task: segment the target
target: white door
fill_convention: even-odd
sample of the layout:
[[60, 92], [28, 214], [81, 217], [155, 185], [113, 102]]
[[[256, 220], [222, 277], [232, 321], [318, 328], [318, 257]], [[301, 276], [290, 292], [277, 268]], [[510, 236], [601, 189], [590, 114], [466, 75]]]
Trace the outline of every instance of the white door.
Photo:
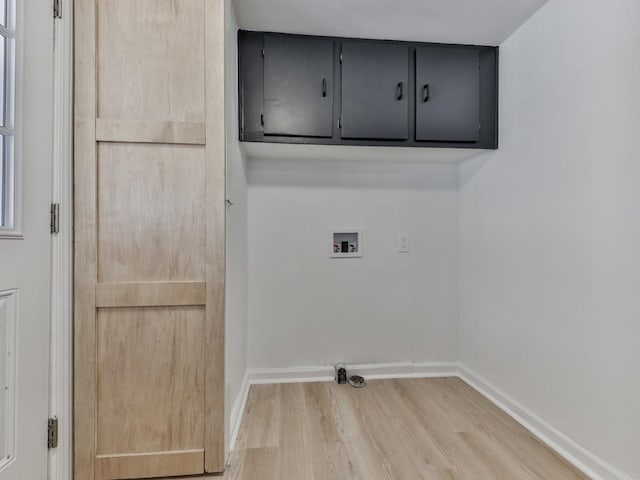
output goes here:
[[0, 243], [0, 480], [47, 480], [47, 427], [49, 376], [50, 265], [50, 243], [49, 210], [51, 186], [52, 146], [52, 93], [53, 21], [51, 0], [0, 0], [0, 95], [2, 159], [0, 171], [1, 215]]

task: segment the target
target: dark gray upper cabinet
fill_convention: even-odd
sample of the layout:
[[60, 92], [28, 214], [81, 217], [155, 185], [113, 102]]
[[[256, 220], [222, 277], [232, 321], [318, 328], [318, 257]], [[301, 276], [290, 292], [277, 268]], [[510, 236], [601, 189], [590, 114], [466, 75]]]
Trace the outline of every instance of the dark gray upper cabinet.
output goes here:
[[333, 134], [333, 124], [334, 42], [328, 39], [308, 37], [300, 38], [276, 34], [267, 34], [264, 38], [264, 135], [274, 135], [330, 138]]
[[416, 47], [416, 141], [478, 142], [480, 133], [480, 58], [478, 49], [466, 47], [433, 46]]
[[238, 34], [238, 59], [239, 137], [241, 141], [279, 143], [496, 149], [498, 145], [498, 47], [441, 44], [325, 37], [259, 32], [240, 30]]
[[377, 42], [345, 41], [342, 45], [341, 88], [342, 94], [341, 127], [341, 138], [350, 139], [405, 140], [409, 138], [409, 50], [407, 45]]

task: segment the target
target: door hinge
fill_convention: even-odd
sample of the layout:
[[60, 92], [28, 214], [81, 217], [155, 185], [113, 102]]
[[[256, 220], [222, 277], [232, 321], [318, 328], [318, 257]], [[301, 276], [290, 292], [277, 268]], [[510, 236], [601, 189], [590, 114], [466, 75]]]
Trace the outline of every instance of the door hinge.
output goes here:
[[52, 449], [57, 448], [58, 444], [58, 418], [52, 418], [48, 420], [47, 441], [48, 449]]
[[52, 203], [50, 211], [50, 228], [51, 234], [59, 234], [59, 211], [60, 203]]
[[337, 123], [338, 129], [342, 129], [342, 118], [340, 115], [337, 120]]
[[264, 59], [265, 56], [265, 50], [263, 47], [261, 50], [261, 54]]
[[344, 63], [343, 62], [343, 54], [341, 51], [339, 57], [340, 64]]
[[61, 19], [62, 17], [62, 0], [53, 0], [53, 11], [54, 19]]
[[262, 112], [260, 115], [260, 124], [262, 128], [263, 126], [263, 130], [265, 125], [264, 115]]

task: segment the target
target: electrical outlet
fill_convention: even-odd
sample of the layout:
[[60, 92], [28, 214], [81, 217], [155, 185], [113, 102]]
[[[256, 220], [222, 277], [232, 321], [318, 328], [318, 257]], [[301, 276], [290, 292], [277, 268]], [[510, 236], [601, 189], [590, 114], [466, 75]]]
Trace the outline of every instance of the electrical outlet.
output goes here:
[[409, 253], [410, 251], [410, 245], [409, 234], [405, 233], [401, 233], [399, 234], [398, 235], [398, 252], [401, 253]]

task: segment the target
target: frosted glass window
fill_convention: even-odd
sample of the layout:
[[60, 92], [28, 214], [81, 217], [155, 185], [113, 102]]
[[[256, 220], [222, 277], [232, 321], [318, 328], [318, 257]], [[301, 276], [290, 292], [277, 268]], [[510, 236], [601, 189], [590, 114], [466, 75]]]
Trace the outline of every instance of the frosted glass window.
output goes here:
[[0, 0], [0, 66], [1, 70], [0, 75], [0, 229], [10, 229], [14, 227], [15, 207], [15, 173], [16, 169], [13, 145], [14, 141], [15, 67], [15, 0]]

